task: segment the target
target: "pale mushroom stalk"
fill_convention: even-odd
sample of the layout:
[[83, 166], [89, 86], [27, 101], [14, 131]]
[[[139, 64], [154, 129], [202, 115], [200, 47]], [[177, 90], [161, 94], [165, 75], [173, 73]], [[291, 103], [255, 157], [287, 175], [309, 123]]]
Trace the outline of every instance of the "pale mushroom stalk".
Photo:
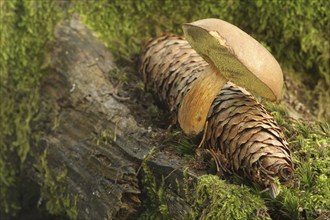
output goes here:
[[[186, 134], [191, 135], [195, 135], [200, 133], [204, 127], [208, 112], [210, 108], [213, 101], [220, 90], [225, 84], [228, 80], [221, 74], [219, 74], [215, 66], [209, 64], [201, 74], [201, 76], [194, 83], [191, 89], [183, 99], [180, 108], [178, 112], [178, 120], [181, 128]], [[198, 108], [195, 107], [198, 106]]]
[[[275, 100], [279, 98], [283, 82], [282, 72], [278, 64], [271, 54], [252, 38], [236, 27], [226, 22], [216, 19], [207, 19], [188, 24], [184, 30], [191, 45], [182, 37], [171, 35], [164, 35], [150, 40], [143, 49], [141, 60], [140, 72], [147, 89], [157, 95], [161, 101], [167, 104], [171, 112], [179, 118], [179, 123], [184, 132], [188, 134], [195, 134], [203, 130], [204, 125], [207, 124], [203, 132], [205, 137], [203, 144], [214, 158], [219, 168], [226, 172], [234, 172], [270, 189], [271, 195], [276, 196], [276, 178], [282, 183], [290, 181], [293, 175], [293, 164], [288, 145], [281, 130], [273, 119], [248, 91], [229, 82], [225, 83], [228, 79], [268, 99]], [[191, 44], [196, 50], [192, 49]]]

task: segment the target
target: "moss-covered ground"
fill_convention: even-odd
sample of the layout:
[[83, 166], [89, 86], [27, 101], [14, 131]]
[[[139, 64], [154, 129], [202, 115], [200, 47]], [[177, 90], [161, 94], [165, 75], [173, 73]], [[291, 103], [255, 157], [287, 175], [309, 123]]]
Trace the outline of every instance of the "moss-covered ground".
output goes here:
[[[0, 67], [1, 86], [0, 91], [0, 204], [1, 216], [18, 216], [24, 204], [22, 186], [26, 184], [23, 169], [27, 157], [34, 158], [35, 164], [43, 179], [41, 193], [46, 202], [46, 212], [59, 215], [65, 215], [73, 219], [76, 215], [74, 198], [62, 196], [66, 187], [59, 184], [54, 185], [53, 181], [61, 182], [64, 176], [49, 173], [43, 154], [38, 154], [37, 140], [43, 132], [33, 130], [31, 125], [38, 119], [40, 80], [47, 70], [47, 65], [45, 61], [46, 45], [53, 37], [53, 30], [64, 17], [77, 12], [84, 21], [110, 49], [114, 55], [119, 69], [110, 76], [113, 80], [120, 81], [126, 91], [132, 92], [146, 100], [152, 100], [149, 95], [143, 94], [143, 86], [137, 74], [138, 55], [141, 47], [146, 40], [163, 32], [183, 33], [180, 24], [207, 17], [217, 17], [228, 21], [240, 27], [265, 45], [279, 61], [288, 76], [288, 83], [285, 92], [288, 96], [280, 103], [265, 103], [268, 110], [272, 113], [288, 139], [292, 151], [296, 170], [294, 182], [287, 187], [283, 187], [277, 199], [272, 199], [252, 186], [239, 187], [210, 176], [202, 177], [197, 188], [198, 198], [193, 207], [196, 213], [191, 213], [190, 217], [201, 217], [201, 212], [214, 208], [221, 210], [225, 206], [215, 202], [206, 207], [204, 200], [210, 191], [214, 195], [207, 183], [218, 186], [220, 195], [223, 184], [227, 184], [233, 195], [240, 194], [254, 200], [250, 202], [262, 210], [266, 207], [273, 219], [329, 219], [330, 205], [330, 110], [330, 70], [329, 63], [330, 2], [325, 0], [273, 1], [268, 0], [244, 1], [231, 0], [223, 1], [208, 0], [197, 2], [193, 0], [161, 1], [137, 1], [105, 0], [91, 1], [73, 0], [69, 1], [35, 0], [0, 0], [0, 32], [1, 36]], [[161, 114], [162, 110], [151, 102], [145, 115], [146, 120], [166, 123]], [[187, 150], [191, 143], [176, 133], [172, 133], [179, 142], [180, 154], [189, 158], [193, 157], [193, 151]], [[223, 197], [207, 197], [209, 201], [219, 200]], [[227, 216], [236, 216], [234, 209]], [[292, 119], [298, 114], [302, 119]], [[240, 216], [249, 215], [247, 211]], [[161, 205], [163, 212], [167, 208]], [[228, 199], [228, 205], [233, 200]], [[303, 111], [298, 105], [303, 106]]]

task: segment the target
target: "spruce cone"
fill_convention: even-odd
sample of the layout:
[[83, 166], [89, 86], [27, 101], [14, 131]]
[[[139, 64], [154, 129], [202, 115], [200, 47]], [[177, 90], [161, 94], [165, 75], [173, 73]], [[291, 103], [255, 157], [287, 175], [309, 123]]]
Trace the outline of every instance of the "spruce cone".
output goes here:
[[[283, 183], [287, 182], [292, 179], [293, 171], [293, 165], [289, 148], [280, 129], [276, 124], [272, 117], [266, 111], [246, 90], [237, 86], [228, 81], [216, 97], [209, 111], [207, 121], [204, 132], [205, 138], [204, 145], [215, 159], [219, 168], [221, 167], [223, 171], [231, 173], [234, 172], [248, 178], [262, 186], [272, 186], [275, 176]], [[140, 72], [143, 78], [147, 90], [151, 91], [158, 96], [160, 100], [166, 103], [172, 113], [177, 114], [181, 103], [184, 97], [201, 75], [203, 71], [208, 65], [190, 46], [183, 37], [167, 34], [150, 40], [143, 49], [141, 60]]]
[[208, 64], [195, 52], [183, 37], [167, 34], [151, 40], [147, 43], [143, 49], [141, 60], [140, 72], [142, 76], [147, 90], [152, 92], [157, 95], [157, 97], [169, 107], [170, 111], [176, 114], [184, 96], [191, 88], [192, 84], [201, 74]]
[[279, 177], [280, 182], [288, 182], [292, 177], [293, 165], [288, 144], [285, 140], [282, 132], [273, 119], [259, 103], [245, 90], [228, 82], [220, 92], [214, 101], [209, 112], [208, 121], [206, 132], [205, 144], [216, 157], [221, 168], [225, 171], [238, 173], [247, 177], [258, 184], [266, 186], [270, 185], [276, 176]]

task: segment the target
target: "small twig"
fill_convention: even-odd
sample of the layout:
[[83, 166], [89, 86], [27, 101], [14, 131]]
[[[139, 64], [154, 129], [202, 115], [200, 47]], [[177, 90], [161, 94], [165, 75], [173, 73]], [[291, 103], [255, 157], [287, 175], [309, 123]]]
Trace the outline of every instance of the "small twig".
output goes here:
[[144, 158], [141, 163], [136, 173], [136, 175], [137, 177], [142, 168], [144, 163], [146, 163], [155, 153], [155, 147], [153, 147], [149, 152], [148, 154], [144, 156]]
[[126, 101], [130, 99], [130, 97], [124, 97], [118, 96], [118, 95], [114, 93], [110, 93], [113, 97], [120, 101]]
[[113, 141], [116, 142], [116, 138], [117, 130], [118, 121], [116, 121], [115, 125], [114, 134]]
[[204, 128], [203, 136], [201, 141], [197, 148], [200, 148], [203, 144], [206, 136], [206, 132], [208, 125], [208, 121], [206, 121]]
[[74, 84], [73, 82], [71, 89], [70, 88], [70, 93], [71, 93], [75, 90], [76, 86], [75, 82]]
[[170, 174], [171, 176], [177, 169], [178, 171], [178, 168], [174, 168], [164, 179], [164, 182], [169, 176], [170, 178]]

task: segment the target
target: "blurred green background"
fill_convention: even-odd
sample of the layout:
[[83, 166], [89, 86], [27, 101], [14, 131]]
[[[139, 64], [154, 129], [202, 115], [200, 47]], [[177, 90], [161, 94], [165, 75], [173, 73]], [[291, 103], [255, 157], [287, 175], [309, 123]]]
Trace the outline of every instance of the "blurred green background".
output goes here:
[[[38, 120], [40, 80], [47, 70], [46, 56], [48, 43], [53, 39], [54, 28], [64, 19], [68, 18], [74, 13], [79, 13], [86, 25], [92, 28], [113, 53], [119, 68], [128, 68], [128, 71], [137, 73], [137, 61], [142, 44], [151, 37], [166, 32], [182, 34], [181, 24], [208, 17], [221, 18], [239, 27], [265, 45], [277, 59], [287, 74], [304, 86], [300, 98], [307, 106], [315, 117], [317, 123], [330, 122], [330, 50], [329, 46], [330, 26], [330, 0], [299, 0], [293, 1], [281, 0], [252, 0], [248, 1], [230, 0], [206, 0], [202, 1], [190, 0], [163, 1], [105, 0], [90, 1], [80, 0], [1, 0], [0, 31], [1, 36], [0, 65], [1, 86], [0, 91], [0, 131], [0, 216], [20, 216], [21, 210], [29, 206], [23, 198], [26, 198], [26, 178], [23, 169], [27, 157], [35, 158], [33, 166], [46, 176], [45, 168], [38, 152], [37, 140], [44, 132], [32, 127]], [[326, 172], [324, 166], [328, 164], [329, 156], [328, 151], [325, 156], [326, 160], [316, 174], [311, 171], [314, 178], [326, 179], [325, 185], [320, 184], [320, 198], [302, 203], [311, 208], [314, 202], [322, 209], [330, 206], [321, 202], [322, 196], [329, 192], [329, 171]], [[306, 149], [299, 148], [297, 152], [311, 148], [314, 149], [314, 142], [309, 143], [312, 139], [322, 143], [324, 137], [311, 127], [302, 127], [297, 133], [293, 142], [298, 140], [306, 145]], [[74, 218], [75, 214], [68, 212], [60, 200], [55, 200], [55, 205], [48, 204], [40, 215], [45, 216], [51, 214], [67, 216]], [[287, 196], [297, 198], [316, 194], [313, 190], [309, 195], [303, 195], [298, 191], [288, 191]], [[308, 215], [311, 219], [318, 214], [312, 209]], [[300, 217], [298, 210], [292, 210], [291, 216]], [[269, 203], [277, 208], [286, 203]], [[41, 175], [40, 186], [48, 188], [50, 184], [43, 184]], [[36, 186], [36, 193], [45, 192]], [[47, 201], [47, 194], [41, 194]], [[282, 210], [289, 209], [291, 203]], [[305, 191], [313, 189], [306, 186]]]

